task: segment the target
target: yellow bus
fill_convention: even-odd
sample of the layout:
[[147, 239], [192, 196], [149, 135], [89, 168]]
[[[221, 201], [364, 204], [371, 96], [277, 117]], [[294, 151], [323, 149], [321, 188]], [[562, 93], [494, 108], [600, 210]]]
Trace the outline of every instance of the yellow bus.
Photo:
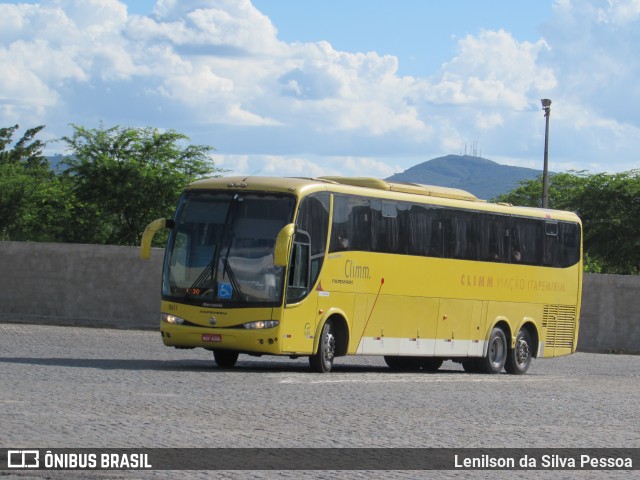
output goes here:
[[240, 177], [207, 179], [192, 183], [182, 194], [173, 219], [158, 219], [150, 224], [143, 235], [141, 257], [148, 258], [154, 233], [162, 228], [170, 228], [163, 269], [160, 331], [164, 345], [179, 348], [203, 348], [212, 351], [217, 366], [233, 368], [240, 354], [261, 355], [308, 356], [313, 371], [330, 372], [336, 357], [351, 355], [381, 355], [391, 369], [436, 371], [446, 359], [458, 362], [469, 372], [524, 374], [534, 358], [568, 355], [576, 351], [582, 288], [582, 226], [575, 213], [488, 203], [462, 190], [406, 183], [392, 183], [377, 179], [337, 177], [301, 178]]

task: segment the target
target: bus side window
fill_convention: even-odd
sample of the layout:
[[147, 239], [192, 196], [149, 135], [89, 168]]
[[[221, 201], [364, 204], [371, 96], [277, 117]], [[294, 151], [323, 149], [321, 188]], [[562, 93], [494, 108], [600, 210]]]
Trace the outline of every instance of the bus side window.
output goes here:
[[558, 267], [562, 267], [562, 251], [561, 238], [559, 234], [559, 226], [557, 221], [551, 221], [547, 220], [545, 223], [544, 248], [543, 257], [543, 265], [547, 266]]
[[542, 226], [543, 222], [541, 220], [512, 217], [511, 236], [511, 242], [512, 252], [511, 259], [512, 263], [519, 263], [531, 265], [541, 265]]
[[581, 245], [580, 238], [581, 232], [578, 223], [560, 222], [560, 235], [562, 239], [562, 265], [560, 266], [566, 267], [574, 265], [580, 261], [580, 249]]
[[309, 233], [311, 249], [310, 251], [311, 265], [311, 285], [315, 284], [320, 272], [324, 258], [327, 242], [329, 223], [329, 215], [330, 197], [328, 192], [319, 192], [311, 195], [303, 199], [299, 209], [297, 221], [296, 221], [298, 229]]
[[332, 252], [348, 250], [371, 251], [371, 214], [369, 200], [361, 197], [341, 195], [334, 195], [334, 209], [332, 223], [332, 231], [329, 251]]
[[401, 249], [400, 242], [398, 212], [398, 204], [394, 202], [383, 201], [375, 199], [370, 201], [371, 223], [371, 250], [384, 253], [406, 253]]
[[548, 266], [562, 268], [568, 267], [576, 264], [580, 258], [580, 229], [578, 224], [567, 222], [552, 222], [546, 221], [545, 226], [544, 252], [543, 265]]
[[398, 218], [400, 232], [407, 232], [406, 236], [401, 234], [398, 240], [399, 244], [399, 253], [403, 253], [411, 255], [439, 257], [443, 257], [443, 237], [442, 210], [441, 208], [428, 205], [412, 204], [400, 205]]
[[499, 262], [508, 262], [510, 255], [510, 242], [509, 229], [510, 217], [505, 215], [497, 215], [481, 213], [479, 223], [479, 259], [484, 261]]
[[292, 247], [289, 271], [289, 276], [287, 284], [287, 303], [295, 303], [301, 300], [308, 294], [310, 286], [310, 270], [311, 266], [310, 257], [310, 251], [311, 247], [310, 238], [307, 232], [299, 231], [295, 235]]
[[448, 258], [453, 258], [471, 260], [477, 260], [477, 222], [478, 214], [474, 212], [453, 209], [445, 211], [445, 233], [445, 256]]

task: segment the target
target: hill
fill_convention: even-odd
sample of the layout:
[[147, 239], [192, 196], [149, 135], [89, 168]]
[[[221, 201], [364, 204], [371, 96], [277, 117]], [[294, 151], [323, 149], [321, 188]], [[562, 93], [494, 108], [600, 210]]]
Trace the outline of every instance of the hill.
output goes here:
[[50, 166], [50, 169], [55, 172], [57, 172], [65, 170], [66, 168], [62, 163], [65, 158], [66, 157], [60, 154], [56, 154], [56, 155], [46, 157], [49, 162]]
[[481, 157], [453, 155], [449, 155], [433, 159], [414, 166], [401, 173], [395, 174], [385, 180], [400, 182], [408, 182], [457, 188], [465, 190], [482, 199], [490, 200], [517, 187], [520, 181], [538, 178], [542, 174], [541, 170], [503, 165]]

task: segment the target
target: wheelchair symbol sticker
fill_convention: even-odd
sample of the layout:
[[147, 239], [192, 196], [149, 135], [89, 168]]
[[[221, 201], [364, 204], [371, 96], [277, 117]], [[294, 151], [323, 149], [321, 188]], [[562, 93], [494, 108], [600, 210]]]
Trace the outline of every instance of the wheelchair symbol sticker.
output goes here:
[[218, 298], [221, 299], [230, 299], [232, 298], [233, 290], [232, 285], [228, 283], [219, 283], [218, 286]]

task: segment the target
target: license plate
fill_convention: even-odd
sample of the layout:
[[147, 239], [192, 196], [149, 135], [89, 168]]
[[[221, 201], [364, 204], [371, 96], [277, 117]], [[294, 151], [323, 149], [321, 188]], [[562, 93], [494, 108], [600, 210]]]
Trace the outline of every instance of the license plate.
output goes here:
[[202, 337], [202, 341], [205, 342], [221, 342], [222, 340], [222, 335], [220, 334], [203, 334]]

